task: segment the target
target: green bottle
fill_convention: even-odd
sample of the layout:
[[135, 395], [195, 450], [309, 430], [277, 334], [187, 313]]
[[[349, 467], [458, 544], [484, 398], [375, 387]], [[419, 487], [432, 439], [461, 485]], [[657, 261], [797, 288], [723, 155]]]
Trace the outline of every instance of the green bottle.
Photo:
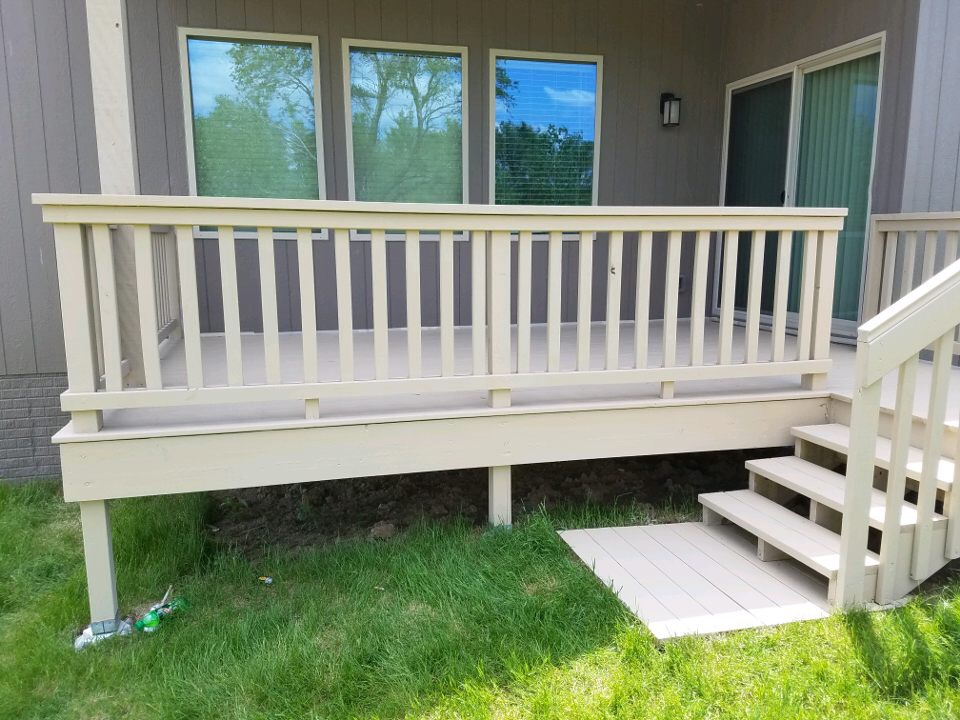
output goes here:
[[135, 626], [137, 629], [148, 633], [156, 631], [160, 622], [160, 616], [156, 610], [151, 610], [142, 617], [136, 621]]

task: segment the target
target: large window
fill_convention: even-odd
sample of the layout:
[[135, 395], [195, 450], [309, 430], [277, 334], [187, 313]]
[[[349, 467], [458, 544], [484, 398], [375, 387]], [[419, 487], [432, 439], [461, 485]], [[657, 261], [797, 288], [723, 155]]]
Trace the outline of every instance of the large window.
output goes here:
[[601, 58], [592, 57], [492, 51], [491, 79], [495, 101], [492, 111], [493, 145], [491, 177], [491, 194], [497, 204], [588, 205], [596, 202], [599, 130], [599, 101], [601, 86]]
[[181, 40], [191, 190], [197, 195], [300, 198], [323, 198], [322, 164], [318, 154], [318, 82], [316, 40], [311, 38], [247, 33], [220, 33], [215, 31], [182, 29]]
[[379, 43], [375, 44], [346, 40], [344, 44], [344, 61], [346, 70], [348, 144], [350, 153], [348, 163], [351, 199], [374, 201], [453, 203], [466, 202], [464, 85], [466, 58], [466, 49]]

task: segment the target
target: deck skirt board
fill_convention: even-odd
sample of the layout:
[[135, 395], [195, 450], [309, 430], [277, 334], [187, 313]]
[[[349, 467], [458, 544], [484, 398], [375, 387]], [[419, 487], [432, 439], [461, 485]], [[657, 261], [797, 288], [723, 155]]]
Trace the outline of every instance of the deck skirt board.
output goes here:
[[790, 561], [761, 562], [755, 558], [755, 545], [750, 538], [731, 526], [706, 526], [701, 523], [678, 524], [560, 531], [560, 536], [605, 585], [611, 588], [631, 611], [660, 639], [777, 625], [796, 621], [825, 618], [831, 613], [826, 600], [825, 584]]

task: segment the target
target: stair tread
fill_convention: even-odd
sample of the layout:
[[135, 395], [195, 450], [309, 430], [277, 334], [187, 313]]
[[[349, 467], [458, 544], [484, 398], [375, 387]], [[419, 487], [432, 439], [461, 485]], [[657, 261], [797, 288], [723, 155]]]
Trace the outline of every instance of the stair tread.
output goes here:
[[[839, 568], [840, 536], [750, 490], [732, 491], [700, 494], [699, 500], [703, 505], [831, 580], [835, 578]], [[880, 558], [874, 553], [868, 552], [865, 561], [865, 572], [876, 573]]]
[[[844, 454], [848, 452], [850, 441], [849, 426], [834, 423], [828, 424], [793, 427], [792, 434], [796, 437]], [[938, 467], [937, 478], [938, 489], [947, 491], [951, 488], [954, 475], [954, 460], [941, 456]], [[908, 452], [908, 459], [905, 476], [918, 482], [921, 478], [923, 459], [923, 449], [911, 446]], [[891, 453], [891, 439], [883, 437], [877, 437], [876, 462], [878, 467], [888, 471]]]
[[[840, 474], [795, 456], [785, 456], [747, 461], [746, 465], [747, 469], [839, 512], [843, 511], [846, 478]], [[875, 488], [872, 492], [869, 516], [871, 526], [882, 530], [885, 520], [887, 494]], [[904, 501], [901, 511], [900, 528], [915, 527], [917, 520], [916, 505]], [[933, 523], [945, 522], [946, 518], [942, 515], [934, 513]]]

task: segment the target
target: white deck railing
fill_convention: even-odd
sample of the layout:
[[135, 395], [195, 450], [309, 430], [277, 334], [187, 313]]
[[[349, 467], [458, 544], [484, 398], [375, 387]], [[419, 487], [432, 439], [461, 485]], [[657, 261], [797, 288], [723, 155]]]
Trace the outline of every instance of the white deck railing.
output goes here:
[[[317, 417], [326, 398], [475, 390], [487, 391], [493, 407], [510, 405], [510, 392], [519, 388], [620, 383], [660, 383], [662, 396], [671, 397], [675, 382], [799, 374], [811, 384], [828, 370], [831, 307], [837, 240], [846, 211], [833, 209], [664, 208], [538, 208], [377, 204], [314, 201], [132, 196], [37, 195], [47, 222], [54, 223], [69, 380], [61, 406], [74, 414], [74, 427], [94, 431], [100, 426], [100, 411], [121, 408], [302, 399], [307, 417]], [[212, 387], [204, 377], [194, 247], [198, 228], [215, 228], [219, 254], [227, 383]], [[296, 241], [302, 331], [302, 382], [281, 381], [274, 239], [283, 236]], [[336, 291], [339, 379], [323, 382], [318, 371], [315, 254], [318, 243], [332, 243]], [[368, 360], [375, 378], [356, 380], [350, 245], [363, 242], [368, 248], [373, 340]], [[420, 287], [426, 267], [420, 256], [428, 242], [439, 246], [439, 375], [424, 377]], [[389, 363], [387, 244], [403, 242], [404, 258], [407, 364], [400, 376]], [[239, 299], [247, 289], [260, 297], [266, 383], [248, 384], [244, 378]], [[560, 368], [563, 241], [576, 242], [576, 370]], [[531, 369], [531, 295], [534, 278], [533, 244], [546, 243], [546, 367]], [[603, 366], [593, 366], [590, 359], [594, 249], [598, 235], [606, 237], [607, 272]], [[472, 369], [454, 373], [454, 285], [469, 281]], [[626, 257], [636, 258], [635, 332], [629, 368], [620, 364], [621, 282]], [[176, 325], [182, 334], [187, 383], [169, 388], [162, 379], [160, 342], [164, 325]], [[711, 257], [722, 251], [717, 357], [704, 357]], [[648, 354], [652, 273], [664, 273], [662, 361], [652, 363]], [[256, 289], [238, 286], [237, 237], [255, 227], [260, 277]], [[689, 353], [677, 358], [681, 264], [692, 259]], [[738, 249], [749, 237], [748, 287], [743, 334], [734, 332]], [[785, 352], [793, 243], [801, 241], [795, 351]], [[770, 350], [760, 357], [761, 299], [765, 282], [774, 284]], [[142, 387], [124, 387], [124, 348], [136, 346], [142, 360]], [[133, 244], [134, 268], [116, 265], [110, 229]], [[764, 279], [764, 251], [768, 232], [779, 233], [775, 276]], [[469, 242], [470, 278], [457, 276], [454, 266], [454, 242]], [[136, 282], [137, 309], [117, 307], [117, 282]], [[121, 337], [119, 316], [134, 311], [140, 337]], [[83, 271], [92, 260], [96, 271]]]
[[[921, 353], [933, 346], [925, 427], [922, 442], [922, 469], [916, 491], [916, 527], [910, 554], [910, 575], [915, 581], [925, 580], [940, 563], [931, 568], [933, 531], [940, 465], [944, 440], [944, 425], [957, 326], [960, 322], [960, 262], [953, 262], [859, 327], [858, 335], [855, 384], [850, 421], [850, 445], [847, 463], [841, 551], [836, 603], [849, 606], [874, 598], [864, 598], [864, 567], [869, 525], [868, 515], [874, 483], [881, 405], [881, 391], [884, 377], [895, 372], [897, 385], [891, 437], [891, 444], [876, 600], [887, 603], [895, 599], [896, 568], [903, 540], [901, 522], [914, 417], [916, 380]], [[942, 509], [948, 523], [944, 553], [947, 560], [960, 556], [960, 492], [948, 492]], [[909, 227], [930, 230], [941, 226], [942, 216], [923, 221], [923, 216], [909, 216]], [[949, 256], [956, 260], [956, 232], [951, 230], [947, 235]], [[915, 231], [908, 231], [908, 249], [914, 249]], [[932, 266], [931, 252], [924, 251], [924, 268]], [[884, 287], [890, 287], [889, 275], [884, 274]], [[954, 487], [960, 487], [960, 477], [953, 477]], [[904, 275], [904, 286], [912, 275]]]

